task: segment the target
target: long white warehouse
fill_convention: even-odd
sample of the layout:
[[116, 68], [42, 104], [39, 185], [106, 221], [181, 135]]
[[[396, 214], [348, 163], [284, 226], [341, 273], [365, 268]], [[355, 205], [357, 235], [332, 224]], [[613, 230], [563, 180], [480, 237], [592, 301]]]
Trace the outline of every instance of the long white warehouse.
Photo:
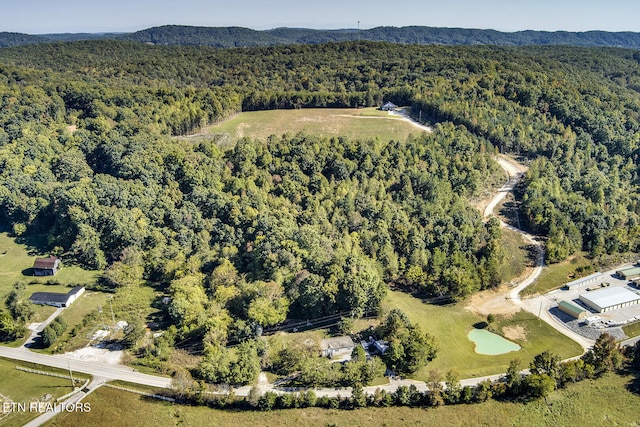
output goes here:
[[632, 291], [622, 287], [609, 287], [585, 293], [579, 296], [579, 300], [581, 301], [597, 312], [604, 312], [640, 303], [640, 296]]

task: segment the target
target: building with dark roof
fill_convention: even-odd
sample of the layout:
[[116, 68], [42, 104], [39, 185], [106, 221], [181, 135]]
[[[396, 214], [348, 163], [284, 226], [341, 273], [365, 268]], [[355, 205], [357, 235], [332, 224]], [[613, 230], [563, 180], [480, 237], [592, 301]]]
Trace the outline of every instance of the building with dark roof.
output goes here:
[[44, 305], [48, 305], [60, 308], [61, 307], [67, 307], [73, 303], [86, 289], [82, 286], [76, 286], [66, 294], [62, 293], [46, 292], [35, 292], [31, 295], [30, 300], [33, 304]]
[[56, 257], [51, 256], [47, 258], [36, 258], [34, 263], [33, 270], [35, 276], [51, 276], [55, 275], [60, 268], [60, 260]]

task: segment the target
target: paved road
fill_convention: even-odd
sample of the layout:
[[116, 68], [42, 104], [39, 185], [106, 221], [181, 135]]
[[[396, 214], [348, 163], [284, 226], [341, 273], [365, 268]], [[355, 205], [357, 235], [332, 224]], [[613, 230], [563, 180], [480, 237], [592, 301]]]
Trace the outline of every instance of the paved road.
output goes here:
[[[0, 346], [0, 356], [16, 360], [20, 360], [63, 369], [70, 369], [74, 371], [92, 375], [94, 379], [91, 390], [100, 386], [99, 381], [112, 380], [120, 380], [160, 388], [168, 388], [171, 384], [170, 378], [133, 372], [129, 367], [101, 365], [66, 358], [61, 355], [47, 355], [31, 352], [25, 348], [9, 348]], [[511, 302], [536, 315], [540, 314], [543, 320], [562, 333], [577, 341], [587, 350], [594, 342], [576, 334], [559, 324], [548, 312], [548, 306], [539, 307], [538, 303], [532, 306], [531, 300], [522, 300], [519, 295], [521, 291], [535, 281], [540, 274], [544, 265], [544, 251], [542, 245], [535, 237], [502, 222], [502, 226], [510, 228], [521, 234], [539, 249], [535, 268], [529, 276], [509, 292], [508, 298]], [[485, 216], [491, 215], [495, 207], [515, 185], [519, 177], [518, 172], [514, 165], [503, 159], [499, 159], [499, 164], [506, 170], [510, 177], [509, 182], [501, 188], [484, 212]], [[377, 388], [393, 391], [402, 385], [408, 386], [414, 385], [421, 391], [427, 390], [427, 383], [411, 380], [394, 380], [387, 385], [367, 387], [364, 388], [365, 393], [374, 393]], [[334, 397], [338, 396], [347, 397], [351, 394], [351, 388], [324, 388], [314, 389], [315, 395]], [[472, 386], [488, 379], [494, 381], [500, 378], [505, 374], [498, 374], [484, 377], [464, 379], [460, 382], [462, 386]], [[262, 392], [271, 391], [282, 393], [288, 392], [264, 381], [260, 381], [259, 386]], [[238, 396], [248, 396], [252, 386], [236, 388], [233, 392]], [[419, 125], [426, 130], [430, 128]]]
[[106, 382], [103, 378], [94, 378], [86, 387], [78, 391], [62, 402], [56, 405], [56, 410], [44, 413], [22, 427], [38, 427], [43, 425], [62, 412], [79, 412], [85, 410], [85, 406], [81, 405], [81, 401], [89, 394]]
[[23, 347], [30, 347], [36, 340], [39, 334], [58, 316], [65, 310], [65, 306], [61, 308], [57, 308], [51, 316], [43, 322], [39, 324], [36, 328], [32, 330], [30, 336], [23, 345]]
[[135, 372], [130, 368], [122, 366], [112, 366], [81, 361], [67, 358], [62, 355], [48, 355], [32, 352], [24, 348], [11, 348], [0, 346], [0, 357], [29, 362], [62, 369], [69, 369], [96, 377], [101, 377], [110, 380], [120, 380], [143, 385], [160, 388], [166, 388], [171, 386], [171, 378], [152, 375]]

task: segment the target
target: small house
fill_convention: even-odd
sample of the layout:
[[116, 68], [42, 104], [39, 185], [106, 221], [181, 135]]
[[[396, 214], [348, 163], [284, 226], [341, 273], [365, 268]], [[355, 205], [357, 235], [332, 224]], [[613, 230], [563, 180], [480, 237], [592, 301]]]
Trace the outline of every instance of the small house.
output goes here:
[[339, 356], [343, 356], [351, 353], [355, 347], [355, 344], [352, 339], [348, 336], [342, 336], [340, 337], [330, 338], [321, 340], [320, 345], [321, 353], [323, 357], [327, 357], [332, 358]]
[[36, 258], [33, 268], [33, 272], [35, 276], [52, 276], [56, 274], [60, 268], [60, 260], [56, 257], [51, 256], [47, 258]]
[[386, 102], [380, 109], [383, 111], [395, 111], [398, 107], [398, 106], [391, 102]]

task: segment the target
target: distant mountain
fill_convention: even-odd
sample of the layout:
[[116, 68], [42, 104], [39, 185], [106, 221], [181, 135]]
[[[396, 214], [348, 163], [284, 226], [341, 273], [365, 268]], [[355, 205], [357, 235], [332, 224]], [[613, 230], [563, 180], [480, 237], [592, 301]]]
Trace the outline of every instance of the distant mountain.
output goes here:
[[49, 40], [41, 36], [30, 35], [26, 34], [19, 33], [5, 32], [0, 32], [0, 47], [8, 47], [26, 45], [44, 43], [49, 42]]
[[279, 45], [292, 43], [291, 40], [272, 35], [267, 32], [238, 27], [196, 27], [169, 25], [167, 26], [156, 27], [120, 36], [120, 40], [166, 45], [196, 45], [228, 48], [233, 47]]
[[559, 31], [555, 32], [537, 31], [502, 32], [494, 30], [489, 30], [454, 28], [442, 28], [419, 26], [397, 27], [378, 27], [366, 30], [345, 29], [329, 30], [322, 30], [298, 28], [279, 28], [261, 31], [240, 27], [200, 27], [168, 25], [125, 34], [63, 34], [31, 35], [16, 33], [0, 33], [0, 47], [4, 47], [58, 41], [66, 41], [100, 39], [113, 39], [164, 45], [196, 45], [228, 48], [233, 47], [281, 45], [285, 44], [311, 44], [358, 40], [382, 41], [406, 44], [427, 44], [470, 45], [477, 44], [510, 46], [541, 45], [608, 46], [613, 47], [640, 48], [640, 33], [595, 31], [579, 32]]

